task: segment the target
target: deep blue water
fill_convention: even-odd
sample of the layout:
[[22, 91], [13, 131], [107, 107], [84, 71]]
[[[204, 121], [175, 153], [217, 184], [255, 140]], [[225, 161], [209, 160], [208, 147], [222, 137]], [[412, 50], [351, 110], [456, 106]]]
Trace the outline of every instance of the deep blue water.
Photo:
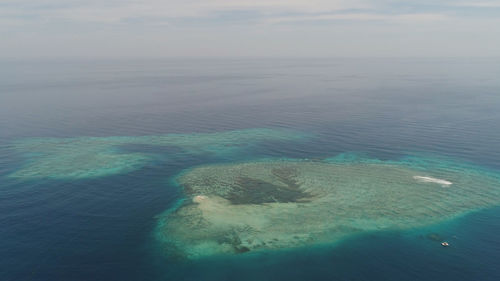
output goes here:
[[[500, 207], [475, 212], [462, 218], [426, 228], [395, 232], [371, 233], [350, 239], [335, 247], [324, 247], [187, 262], [172, 261], [164, 257], [153, 236], [157, 215], [174, 206], [182, 196], [182, 191], [170, 182], [171, 178], [183, 170], [200, 164], [236, 161], [266, 157], [323, 158], [346, 152], [363, 153], [378, 159], [395, 159], [414, 152], [438, 155], [476, 164], [500, 172], [500, 59], [340, 59], [266, 60], [229, 60], [91, 61], [5, 61], [0, 63], [0, 280], [500, 280]], [[298, 142], [266, 142], [230, 157], [207, 154], [195, 156], [183, 155], [172, 161], [157, 160], [136, 171], [103, 177], [75, 180], [53, 179], [21, 180], [7, 176], [22, 167], [25, 161], [11, 148], [15, 140], [36, 137], [124, 136], [156, 135], [174, 133], [216, 132], [246, 128], [287, 128], [315, 135], [310, 139]], [[176, 147], [130, 146], [122, 149], [160, 155], [178, 154]], [[443, 248], [428, 235], [435, 234], [452, 242], [453, 247]]]

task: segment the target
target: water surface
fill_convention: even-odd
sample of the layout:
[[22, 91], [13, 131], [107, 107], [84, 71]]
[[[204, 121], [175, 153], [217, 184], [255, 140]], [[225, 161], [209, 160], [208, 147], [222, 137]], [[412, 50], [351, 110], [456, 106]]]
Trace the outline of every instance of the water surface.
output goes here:
[[[500, 61], [496, 59], [330, 59], [287, 60], [265, 59], [253, 60], [236, 59], [232, 60], [133, 60], [3, 61], [0, 66], [0, 279], [7, 280], [424, 280], [498, 280], [500, 209], [493, 206], [432, 225], [402, 230], [376, 231], [353, 236], [339, 243], [299, 249], [208, 258], [198, 261], [170, 260], [156, 241], [155, 232], [160, 214], [178, 207], [185, 195], [173, 179], [188, 169], [206, 165], [239, 163], [281, 158], [316, 160], [355, 154], [382, 161], [401, 161], [411, 155], [435, 157], [495, 174], [500, 172], [500, 112]], [[199, 136], [224, 136], [234, 131], [253, 132], [273, 132], [258, 140], [238, 137], [204, 138]], [[165, 141], [167, 135], [187, 136], [188, 141]], [[438, 244], [444, 239], [452, 246], [444, 249]], [[294, 132], [284, 137], [274, 132]], [[45, 140], [45, 147], [35, 146], [40, 140]]]

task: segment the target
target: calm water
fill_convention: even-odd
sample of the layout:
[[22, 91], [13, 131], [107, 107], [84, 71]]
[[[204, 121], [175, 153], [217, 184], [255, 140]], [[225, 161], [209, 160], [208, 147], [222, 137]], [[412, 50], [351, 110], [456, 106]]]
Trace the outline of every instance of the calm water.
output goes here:
[[[362, 153], [378, 159], [396, 159], [413, 152], [437, 155], [475, 164], [500, 172], [500, 59], [394, 59], [262, 60], [69, 61], [5, 61], [0, 63], [0, 280], [500, 280], [500, 208], [478, 211], [457, 220], [410, 231], [372, 233], [352, 238], [335, 247], [324, 247], [185, 262], [172, 261], [164, 257], [153, 236], [157, 215], [174, 206], [182, 197], [182, 191], [169, 180], [183, 170], [200, 164], [239, 161], [264, 157], [321, 158], [345, 152]], [[27, 180], [8, 177], [27, 163], [12, 147], [13, 142], [34, 137], [127, 136], [159, 135], [172, 133], [217, 132], [248, 128], [284, 128], [309, 133], [315, 137], [303, 141], [283, 142], [264, 142], [230, 155], [202, 154], [195, 156], [186, 155], [174, 148], [143, 145], [124, 148], [158, 156], [157, 160], [129, 173], [74, 180], [44, 178]], [[441, 248], [430, 233], [452, 242], [453, 247]], [[167, 161], [161, 155], [175, 155], [175, 161]]]

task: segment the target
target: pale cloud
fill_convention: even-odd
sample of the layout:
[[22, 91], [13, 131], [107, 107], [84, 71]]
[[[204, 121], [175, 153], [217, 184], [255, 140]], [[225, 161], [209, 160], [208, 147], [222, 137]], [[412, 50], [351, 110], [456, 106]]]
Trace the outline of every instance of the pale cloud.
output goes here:
[[15, 17], [19, 19], [32, 20], [36, 18], [47, 21], [61, 20], [100, 22], [108, 23], [117, 22], [128, 18], [149, 17], [170, 19], [189, 18], [205, 18], [221, 12], [242, 11], [252, 11], [265, 17], [287, 14], [305, 14], [331, 12], [358, 9], [376, 9], [377, 5], [370, 1], [362, 0], [269, 0], [257, 0], [253, 1], [243, 0], [215, 0], [211, 1], [195, 0], [145, 0], [141, 1], [133, 0], [115, 1], [117, 0], [99, 1], [91, 0], [87, 1], [75, 0], [40, 0], [36, 1], [30, 0], [19, 0], [15, 1], [0, 1], [0, 17]]
[[403, 23], [406, 22], [427, 22], [442, 21], [448, 19], [448, 16], [441, 14], [398, 14], [394, 15], [388, 14], [376, 14], [354, 13], [349, 13], [347, 14], [329, 14], [309, 15], [278, 17], [267, 20], [268, 23], [280, 23], [295, 22], [318, 21], [350, 20], [351, 21], [372, 21], [395, 22]]
[[452, 14], [454, 7], [476, 7], [489, 8], [500, 7], [500, 0], [490, 1], [464, 1], [460, 2], [444, 0], [440, 1], [406, 1], [404, 6], [399, 2], [387, 0], [252, 0], [107, 0], [0, 0], [0, 17], [7, 23], [11, 21], [17, 23], [21, 21], [42, 23], [58, 21], [79, 22], [119, 23], [131, 18], [155, 19], [155, 21], [165, 22], [182, 19], [192, 20], [203, 19], [205, 24], [211, 20], [217, 22], [217, 15], [238, 11], [250, 11], [259, 16], [260, 23], [292, 22], [296, 21], [345, 19], [366, 21], [367, 20], [399, 20], [403, 21], [442, 20]]
[[2, 11], [22, 13], [34, 13], [61, 14], [67, 12], [74, 12], [79, 10], [83, 13], [106, 13], [109, 15], [114, 14], [117, 16], [131, 16], [139, 14], [158, 15], [173, 17], [187, 17], [202, 16], [215, 11], [251, 9], [266, 12], [308, 12], [331, 11], [342, 9], [347, 9], [366, 8], [373, 7], [369, 2], [356, 0], [351, 1], [341, 0], [333, 0], [329, 1], [321, 0], [270, 0], [266, 1], [260, 0], [255, 1], [241, 0], [215, 0], [211, 1], [195, 0], [145, 0], [141, 1], [135, 0], [113, 1], [115, 0], [102, 1], [88, 0], [90, 1], [68, 0], [41, 0], [37, 1], [27, 0], [21, 0], [13, 1], [0, 1], [0, 6]]
[[47, 56], [258, 56], [322, 56], [374, 56], [475, 55], [500, 55], [500, 0], [410, 0], [406, 1], [384, 0], [122, 0], [0, 0], [0, 56], [6, 57]]
[[485, 8], [500, 8], [500, 1], [471, 1], [467, 2], [458, 2], [453, 5], [464, 7], [468, 7]]
[[374, 8], [374, 5], [369, 2], [371, 1], [354, 0], [350, 1], [342, 0], [311, 0], [307, 1], [301, 0], [285, 0], [253, 1], [237, 0], [233, 1], [229, 0], [220, 0], [216, 1], [210, 1], [210, 3], [203, 6], [209, 10], [220, 9], [236, 10], [243, 9], [253, 9], [265, 12], [287, 12], [310, 13], [351, 9], [363, 9]]

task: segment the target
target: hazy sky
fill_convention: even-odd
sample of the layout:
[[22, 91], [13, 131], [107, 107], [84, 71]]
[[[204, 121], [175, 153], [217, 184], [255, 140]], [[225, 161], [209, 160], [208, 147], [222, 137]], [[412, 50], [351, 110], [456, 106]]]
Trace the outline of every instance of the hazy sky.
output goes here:
[[500, 0], [459, 1], [443, 0], [409, 0], [405, 1], [373, 0], [192, 0], [0, 0], [0, 57], [52, 57], [56, 56], [115, 57], [174, 57], [197, 56], [205, 57], [268, 56], [305, 57], [329, 56], [333, 57], [354, 56], [500, 56]]

